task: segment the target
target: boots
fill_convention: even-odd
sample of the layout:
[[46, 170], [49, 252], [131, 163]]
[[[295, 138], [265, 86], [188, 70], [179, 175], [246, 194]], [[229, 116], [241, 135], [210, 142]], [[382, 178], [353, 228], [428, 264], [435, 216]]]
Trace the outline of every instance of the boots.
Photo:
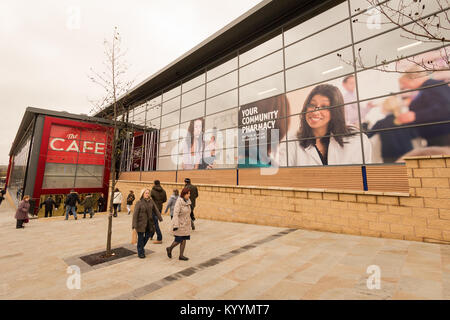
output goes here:
[[172, 258], [172, 252], [173, 248], [177, 246], [179, 243], [180, 242], [176, 242], [174, 241], [171, 245], [171, 246], [166, 248], [167, 254], [169, 258]]
[[179, 260], [187, 261], [188, 259], [187, 257], [183, 256], [184, 251], [186, 244], [186, 240], [184, 240], [181, 242], [180, 249], [180, 253]]

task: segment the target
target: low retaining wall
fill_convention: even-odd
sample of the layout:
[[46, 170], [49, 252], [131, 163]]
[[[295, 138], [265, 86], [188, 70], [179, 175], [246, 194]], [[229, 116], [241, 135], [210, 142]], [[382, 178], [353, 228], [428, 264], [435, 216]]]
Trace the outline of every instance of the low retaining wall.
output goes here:
[[[195, 211], [196, 217], [207, 219], [323, 231], [368, 236], [443, 243], [450, 243], [450, 156], [426, 156], [406, 159], [409, 189], [409, 193], [339, 190], [327, 189], [305, 189], [258, 186], [237, 186], [196, 184], [199, 190], [199, 196]], [[117, 186], [124, 194], [124, 203], [129, 190], [133, 190], [139, 195], [143, 187], [152, 187], [150, 182], [119, 180]], [[169, 197], [174, 188], [182, 189], [183, 184], [161, 182]]]

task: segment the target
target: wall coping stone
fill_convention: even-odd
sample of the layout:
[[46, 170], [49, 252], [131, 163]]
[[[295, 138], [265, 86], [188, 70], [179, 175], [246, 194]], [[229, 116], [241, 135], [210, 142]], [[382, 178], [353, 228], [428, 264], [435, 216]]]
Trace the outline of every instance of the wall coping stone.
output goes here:
[[[194, 184], [198, 186], [223, 187], [228, 188], [255, 189], [269, 190], [286, 191], [316, 192], [319, 193], [333, 193], [348, 194], [365, 195], [386, 196], [407, 197], [411, 197], [410, 193], [394, 192], [369, 191], [357, 190], [332, 189], [312, 188], [298, 188], [288, 187], [266, 186], [251, 186], [213, 184]], [[150, 184], [154, 183], [151, 181], [146, 181], [124, 180], [117, 180], [117, 182], [129, 183]], [[165, 182], [161, 181], [161, 184], [184, 185], [184, 183], [170, 182]]]
[[443, 159], [450, 158], [450, 155], [430, 155], [428, 156], [417, 156], [405, 157], [404, 160], [415, 160], [432, 159]]

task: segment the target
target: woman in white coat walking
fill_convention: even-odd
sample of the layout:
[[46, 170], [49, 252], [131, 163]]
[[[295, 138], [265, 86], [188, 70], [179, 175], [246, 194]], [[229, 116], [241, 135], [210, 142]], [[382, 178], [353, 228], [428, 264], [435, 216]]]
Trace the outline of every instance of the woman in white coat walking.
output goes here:
[[[361, 145], [361, 137], [363, 147], [365, 163], [372, 163], [372, 151], [371, 144], [367, 136], [363, 133], [359, 134], [357, 128], [346, 125], [344, 107], [344, 100], [342, 94], [337, 87], [327, 84], [323, 84], [315, 87], [310, 93], [305, 101], [301, 114], [300, 127], [297, 136], [299, 141], [289, 142], [288, 164], [290, 166], [332, 165], [353, 164], [363, 164], [363, 159]], [[286, 148], [284, 143], [280, 147], [278, 156], [282, 159], [286, 157]]]
[[117, 211], [118, 207], [122, 202], [123, 198], [122, 194], [117, 187], [114, 192], [113, 199], [114, 215], [112, 216], [117, 217]]
[[175, 237], [174, 241], [171, 246], [166, 248], [167, 254], [169, 258], [172, 258], [172, 252], [173, 248], [180, 244], [180, 251], [179, 260], [188, 260], [188, 258], [184, 256], [184, 252], [187, 240], [190, 240], [191, 226], [191, 218], [190, 216], [191, 212], [190, 189], [185, 187], [182, 191], [180, 197], [176, 201], [173, 216], [172, 222], [172, 226], [173, 234]]

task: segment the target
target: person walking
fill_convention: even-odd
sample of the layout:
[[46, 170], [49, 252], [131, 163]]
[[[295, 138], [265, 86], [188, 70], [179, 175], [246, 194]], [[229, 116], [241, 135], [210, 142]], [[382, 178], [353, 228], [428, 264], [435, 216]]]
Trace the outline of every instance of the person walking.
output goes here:
[[70, 210], [71, 211], [73, 215], [75, 220], [77, 220], [76, 204], [78, 203], [79, 204], [80, 203], [80, 199], [78, 194], [72, 189], [68, 196], [67, 194], [65, 203], [66, 209], [66, 215], [65, 220], [68, 220], [69, 214]]
[[173, 218], [173, 214], [175, 205], [177, 200], [179, 196], [179, 192], [178, 189], [174, 189], [173, 192], [173, 193], [169, 199], [168, 203], [166, 207], [165, 214], [170, 208], [170, 213], [171, 221]]
[[40, 208], [42, 208], [45, 204], [45, 218], [50, 217], [52, 217], [52, 215], [55, 205], [56, 207], [56, 203], [53, 199], [51, 194], [45, 201], [40, 204]]
[[[151, 191], [151, 197], [155, 203], [157, 208], [158, 208], [159, 212], [162, 212], [163, 204], [163, 203], [167, 201], [167, 196], [165, 190], [161, 187], [160, 182], [159, 180], [155, 180], [154, 185]], [[155, 230], [157, 235], [157, 240], [152, 243], [156, 244], [161, 244], [162, 242], [162, 233], [160, 229], [158, 221], [157, 216], [153, 214], [153, 218], [155, 226]], [[154, 232], [152, 232], [150, 236], [151, 239], [153, 239]]]
[[83, 219], [87, 218], [86, 217], [86, 213], [88, 213], [90, 214], [90, 218], [92, 218], [94, 214], [93, 211], [94, 204], [94, 200], [91, 194], [88, 194], [84, 200], [82, 204], [84, 206], [84, 210]]
[[5, 198], [4, 196], [6, 193], [6, 191], [4, 187], [0, 192], [0, 206], [1, 204]]
[[172, 226], [173, 234], [175, 238], [171, 246], [166, 248], [167, 254], [169, 258], [172, 258], [172, 251], [176, 246], [180, 244], [180, 251], [179, 260], [187, 261], [189, 259], [184, 256], [184, 252], [187, 240], [190, 240], [191, 226], [191, 207], [190, 192], [189, 188], [185, 187], [182, 191], [180, 197], [176, 201], [172, 222]]
[[136, 204], [135, 209], [133, 213], [132, 225], [132, 229], [135, 229], [138, 235], [137, 248], [139, 258], [145, 258], [145, 246], [150, 238], [150, 234], [155, 228], [152, 215], [156, 214], [158, 218], [162, 223], [163, 219], [154, 202], [151, 198], [149, 189], [144, 189], [141, 194], [140, 200]]
[[127, 207], [128, 215], [130, 215], [131, 211], [131, 206], [132, 206], [135, 199], [134, 191], [132, 190], [130, 190], [130, 192], [128, 196], [127, 197]]
[[101, 193], [99, 198], [98, 199], [98, 212], [105, 212], [106, 210], [106, 198], [105, 200], [104, 195], [105, 194]]
[[191, 210], [191, 215], [190, 213], [191, 220], [191, 224], [192, 230], [195, 230], [195, 226], [194, 224], [195, 218], [194, 213], [194, 209], [196, 205], [196, 199], [198, 196], [198, 190], [196, 186], [191, 184], [191, 182], [190, 178], [187, 178], [183, 181], [185, 181], [185, 188], [187, 188], [190, 190]]
[[30, 196], [26, 195], [25, 195], [22, 201], [19, 202], [17, 210], [15, 216], [16, 221], [17, 219], [16, 228], [17, 229], [24, 228], [23, 223], [28, 221], [28, 214], [30, 206], [29, 199], [30, 201]]
[[122, 194], [117, 187], [114, 192], [113, 199], [114, 214], [112, 215], [115, 217], [117, 217], [117, 212], [119, 204], [123, 203], [122, 202]]

